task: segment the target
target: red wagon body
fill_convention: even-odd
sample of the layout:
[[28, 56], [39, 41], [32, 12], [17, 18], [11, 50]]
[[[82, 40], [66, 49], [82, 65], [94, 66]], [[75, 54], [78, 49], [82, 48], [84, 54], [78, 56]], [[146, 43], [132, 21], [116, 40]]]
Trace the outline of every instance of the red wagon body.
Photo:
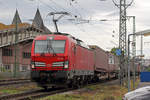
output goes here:
[[118, 57], [109, 52], [107, 52], [108, 56], [108, 62], [109, 68], [109, 72], [113, 73], [118, 72], [119, 68], [119, 62]]

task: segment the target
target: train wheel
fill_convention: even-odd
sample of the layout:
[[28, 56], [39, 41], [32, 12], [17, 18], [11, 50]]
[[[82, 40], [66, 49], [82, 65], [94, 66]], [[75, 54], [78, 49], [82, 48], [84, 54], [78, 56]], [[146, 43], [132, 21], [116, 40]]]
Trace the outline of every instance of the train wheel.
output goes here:
[[110, 73], [108, 73], [107, 78], [107, 80], [110, 80]]
[[72, 88], [73, 87], [72, 84], [68, 84], [68, 88]]
[[73, 80], [69, 82], [67, 86], [69, 87], [67, 88], [73, 88]]
[[77, 79], [79, 78], [74, 78], [73, 81], [73, 88], [76, 89], [80, 88], [80, 80]]
[[82, 76], [79, 82], [81, 82], [79, 84], [82, 88], [84, 85], [84, 79], [85, 81], [84, 76]]
[[44, 90], [48, 90], [48, 87], [47, 86], [43, 86]]
[[76, 89], [80, 88], [80, 84], [78, 83], [76, 84], [75, 85], [74, 83], [73, 88]]
[[94, 82], [99, 82], [100, 80], [98, 76], [94, 76], [93, 81]]
[[81, 88], [81, 80], [78, 80], [76, 86], [78, 89]]
[[88, 84], [91, 84], [92, 82], [92, 77], [90, 76], [88, 76]]
[[55, 89], [56, 87], [57, 86], [52, 86], [52, 89]]
[[72, 84], [73, 88], [77, 89], [76, 88], [76, 78], [74, 76]]
[[73, 81], [75, 80], [69, 80], [67, 86], [69, 88], [73, 88]]
[[83, 84], [84, 85], [86, 85], [86, 77], [84, 75]]

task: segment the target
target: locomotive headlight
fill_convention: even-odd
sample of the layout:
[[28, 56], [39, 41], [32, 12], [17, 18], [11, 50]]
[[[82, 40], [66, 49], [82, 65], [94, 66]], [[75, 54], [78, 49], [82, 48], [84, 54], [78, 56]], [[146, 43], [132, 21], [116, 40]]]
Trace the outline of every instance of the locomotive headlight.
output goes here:
[[31, 62], [31, 69], [35, 68], [34, 62]]
[[69, 61], [65, 61], [64, 64], [64, 68], [69, 68]]
[[32, 63], [31, 68], [35, 68], [34, 63], [33, 65]]

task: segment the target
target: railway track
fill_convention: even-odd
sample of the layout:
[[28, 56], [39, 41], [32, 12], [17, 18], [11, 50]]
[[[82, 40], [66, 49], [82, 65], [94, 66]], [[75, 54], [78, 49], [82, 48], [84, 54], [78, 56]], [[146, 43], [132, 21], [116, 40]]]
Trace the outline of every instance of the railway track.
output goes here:
[[70, 89], [66, 88], [68, 89], [62, 88], [56, 88], [54, 89], [50, 89], [46, 91], [44, 90], [39, 89], [41, 90], [36, 90], [22, 93], [10, 95], [0, 97], [0, 100], [32, 100], [38, 98], [44, 97], [58, 93], [60, 93], [72, 90], [74, 89]]
[[13, 81], [26, 80], [31, 80], [29, 79], [7, 79], [3, 80], [0, 80], [0, 82], [4, 82]]
[[13, 79], [9, 80], [0, 80], [0, 86], [10, 85], [19, 84], [30, 83], [32, 81], [29, 79]]
[[[77, 89], [67, 88], [52, 88], [48, 90], [47, 91], [39, 89], [40, 90], [36, 90], [22, 93], [9, 95], [5, 96], [0, 96], [0, 100], [31, 100], [44, 97], [59, 93], [67, 92], [70, 91], [75, 90]], [[107, 83], [110, 81], [104, 81], [103, 79], [103, 81], [95, 83], [90, 84], [88, 85], [93, 85], [105, 83], [106, 82]], [[109, 82], [115, 81], [113, 80]]]

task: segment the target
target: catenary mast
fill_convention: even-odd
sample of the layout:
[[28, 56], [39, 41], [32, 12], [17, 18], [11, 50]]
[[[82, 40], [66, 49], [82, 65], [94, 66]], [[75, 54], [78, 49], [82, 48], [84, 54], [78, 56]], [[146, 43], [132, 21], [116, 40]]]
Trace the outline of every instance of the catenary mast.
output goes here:
[[112, 0], [115, 5], [116, 6], [120, 9], [120, 13], [119, 24], [119, 47], [121, 51], [121, 54], [119, 59], [120, 65], [120, 70], [119, 74], [120, 84], [123, 85], [123, 82], [124, 76], [127, 76], [126, 71], [127, 73], [127, 68], [126, 66], [127, 62], [126, 60], [127, 50], [126, 39], [127, 41], [126, 36], [127, 36], [126, 23], [126, 15], [127, 17], [126, 13], [126, 9], [132, 4], [133, 0], [129, 3], [127, 5], [126, 0], [117, 0], [121, 2], [118, 3], [114, 0]]

